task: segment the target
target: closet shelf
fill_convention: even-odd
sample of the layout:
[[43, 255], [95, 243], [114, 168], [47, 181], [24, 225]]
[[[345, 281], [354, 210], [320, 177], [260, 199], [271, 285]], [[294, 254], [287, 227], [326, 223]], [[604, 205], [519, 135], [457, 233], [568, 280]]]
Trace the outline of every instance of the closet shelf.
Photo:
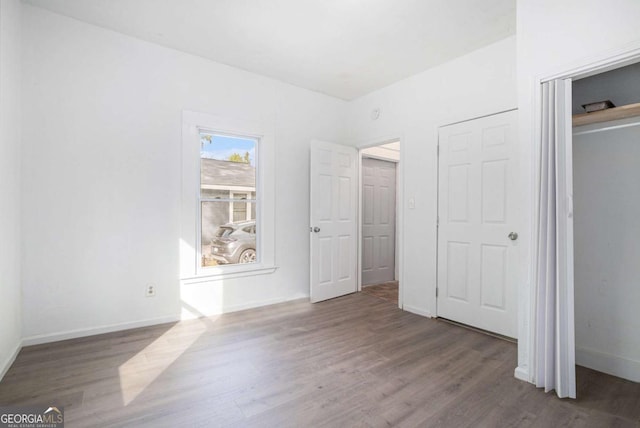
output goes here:
[[577, 114], [573, 115], [573, 126], [579, 126], [628, 118], [638, 116], [640, 116], [640, 103], [636, 103], [618, 107], [612, 108], [590, 113]]

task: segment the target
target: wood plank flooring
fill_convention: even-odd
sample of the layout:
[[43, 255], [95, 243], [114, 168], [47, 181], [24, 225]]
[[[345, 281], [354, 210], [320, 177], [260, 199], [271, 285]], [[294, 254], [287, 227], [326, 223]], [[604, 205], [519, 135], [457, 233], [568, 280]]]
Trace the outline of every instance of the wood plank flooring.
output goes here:
[[640, 385], [578, 367], [578, 400], [561, 400], [513, 377], [516, 360], [516, 345], [460, 327], [398, 310], [392, 303], [359, 293], [321, 303], [294, 302], [204, 319], [132, 330], [24, 348], [0, 385], [0, 405], [37, 404], [65, 406], [66, 427], [152, 426], [291, 427], [504, 427], [508, 426], [547, 427], [636, 427], [640, 425]]
[[362, 287], [362, 293], [370, 295], [393, 303], [398, 304], [399, 285], [399, 281], [391, 281], [385, 283], [373, 285], [367, 285]]

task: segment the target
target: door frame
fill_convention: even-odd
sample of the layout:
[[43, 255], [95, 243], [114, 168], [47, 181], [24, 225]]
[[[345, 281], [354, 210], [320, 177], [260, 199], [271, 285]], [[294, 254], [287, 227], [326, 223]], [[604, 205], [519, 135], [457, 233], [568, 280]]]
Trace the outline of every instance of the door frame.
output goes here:
[[[441, 148], [440, 133], [441, 128], [471, 121], [485, 118], [509, 112], [518, 111], [517, 107], [508, 109], [492, 113], [444, 124], [438, 126], [436, 166], [436, 240], [435, 244], [436, 248], [435, 255], [436, 253], [435, 286], [435, 305], [434, 303], [435, 312], [434, 317], [438, 318], [438, 298], [439, 300], [438, 289], [440, 272], [439, 271], [439, 259], [440, 255], [438, 250], [440, 241], [440, 230], [439, 226], [440, 206], [440, 152]], [[516, 314], [518, 310], [518, 306], [516, 301]], [[516, 335], [518, 332], [518, 328], [516, 325]], [[516, 129], [516, 140], [518, 135]], [[517, 289], [516, 291], [516, 300], [517, 298]]]
[[394, 142], [400, 142], [400, 161], [387, 160], [396, 164], [396, 216], [395, 220], [396, 234], [395, 261], [398, 274], [399, 289], [398, 290], [398, 308], [403, 310], [403, 291], [404, 265], [403, 260], [404, 226], [404, 209], [402, 201], [404, 201], [404, 161], [403, 138], [399, 136], [397, 137], [388, 137], [365, 142], [356, 146], [358, 153], [358, 199], [357, 238], [358, 242], [357, 255], [357, 291], [362, 291], [362, 208], [363, 204], [362, 185], [363, 180], [362, 173], [362, 168], [363, 150]]

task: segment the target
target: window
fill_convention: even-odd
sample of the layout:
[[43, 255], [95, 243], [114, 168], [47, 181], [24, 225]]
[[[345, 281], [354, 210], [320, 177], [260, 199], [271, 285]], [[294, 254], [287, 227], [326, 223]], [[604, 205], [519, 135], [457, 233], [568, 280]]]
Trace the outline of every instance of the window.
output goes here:
[[[181, 218], [179, 247], [180, 255], [180, 277], [184, 284], [197, 283], [206, 283], [210, 281], [273, 273], [277, 268], [275, 263], [275, 151], [273, 124], [266, 122], [218, 116], [199, 112], [183, 111], [181, 171]], [[242, 247], [241, 253], [233, 251]]]
[[259, 142], [257, 138], [234, 135], [225, 135], [201, 130], [199, 134], [200, 146], [200, 183], [199, 196], [200, 218], [199, 239], [201, 268], [251, 263], [256, 263], [260, 256], [257, 244], [257, 233], [260, 229], [256, 215], [259, 211], [257, 190], [256, 155]]

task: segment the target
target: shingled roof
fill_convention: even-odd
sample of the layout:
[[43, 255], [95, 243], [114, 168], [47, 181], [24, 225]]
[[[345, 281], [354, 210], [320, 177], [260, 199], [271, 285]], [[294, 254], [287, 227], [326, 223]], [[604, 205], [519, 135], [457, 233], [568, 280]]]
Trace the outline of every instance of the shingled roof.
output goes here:
[[226, 161], [214, 159], [201, 158], [201, 185], [208, 185], [228, 186], [255, 187], [256, 183], [255, 178], [255, 166], [245, 163]]

